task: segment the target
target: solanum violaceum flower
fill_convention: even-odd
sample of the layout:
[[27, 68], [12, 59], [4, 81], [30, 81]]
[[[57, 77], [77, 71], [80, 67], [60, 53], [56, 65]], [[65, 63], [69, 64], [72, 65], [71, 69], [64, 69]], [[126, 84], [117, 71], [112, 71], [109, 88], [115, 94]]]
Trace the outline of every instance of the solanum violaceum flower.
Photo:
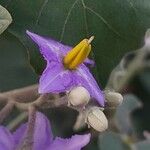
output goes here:
[[73, 48], [69, 46], [64, 45], [61, 43], [48, 38], [43, 37], [31, 32], [27, 31], [27, 34], [31, 37], [34, 42], [38, 44], [41, 53], [44, 57], [47, 62], [47, 65], [41, 76], [39, 83], [39, 93], [57, 93], [62, 92], [69, 91], [73, 88], [78, 86], [82, 86], [88, 90], [92, 98], [93, 98], [102, 106], [104, 106], [104, 98], [103, 94], [94, 78], [87, 67], [84, 63], [91, 63], [92, 61], [87, 58], [91, 50], [91, 42], [93, 39], [93, 35], [89, 40], [85, 39], [81, 41], [78, 45]]

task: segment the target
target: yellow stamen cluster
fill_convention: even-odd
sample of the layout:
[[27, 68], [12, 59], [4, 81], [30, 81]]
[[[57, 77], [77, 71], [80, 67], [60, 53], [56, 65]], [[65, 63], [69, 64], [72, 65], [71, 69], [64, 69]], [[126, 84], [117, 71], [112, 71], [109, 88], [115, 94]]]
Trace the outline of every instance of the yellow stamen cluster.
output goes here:
[[75, 46], [72, 50], [68, 52], [66, 56], [64, 58], [63, 62], [65, 67], [72, 70], [77, 68], [87, 57], [89, 54], [91, 50], [91, 43], [90, 45], [91, 41], [95, 38], [94, 37], [93, 35], [89, 40], [87, 39], [82, 40], [79, 44]]

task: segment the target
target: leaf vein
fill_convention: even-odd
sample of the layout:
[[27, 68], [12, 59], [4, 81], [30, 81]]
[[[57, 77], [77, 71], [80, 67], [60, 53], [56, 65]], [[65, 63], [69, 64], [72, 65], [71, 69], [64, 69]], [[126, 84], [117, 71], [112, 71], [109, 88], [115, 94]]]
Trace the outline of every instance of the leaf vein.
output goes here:
[[104, 18], [105, 17], [103, 17], [98, 13], [89, 7], [86, 6], [87, 11], [88, 10], [97, 16], [108, 28], [109, 29], [115, 34], [120, 37], [122, 37], [119, 32], [116, 31]]
[[[89, 32], [87, 20], [86, 7], [84, 0], [81, 0], [82, 5], [84, 10], [83, 11], [84, 15], [83, 13], [84, 17], [85, 24], [86, 32], [87, 36], [89, 36]], [[99, 75], [97, 66], [96, 63], [94, 69], [96, 77], [99, 81]], [[95, 51], [91, 51], [91, 57], [95, 62], [96, 58], [94, 52]]]
[[38, 14], [35, 25], [37, 25], [41, 16], [42, 12], [44, 9], [44, 8], [48, 2], [48, 0], [45, 0], [41, 6], [41, 7]]
[[131, 8], [132, 8], [135, 13], [136, 13], [137, 9], [136, 9], [131, 1], [132, 0], [126, 0], [127, 2], [127, 4], [128, 2]]
[[87, 36], [89, 36], [88, 26], [87, 19], [86, 8], [85, 10], [86, 6], [84, 2], [84, 0], [81, 0], [81, 1], [83, 8], [83, 13], [85, 25], [86, 33]]
[[70, 8], [68, 12], [65, 20], [63, 25], [61, 33], [60, 40], [61, 42], [63, 39], [64, 33], [65, 31], [66, 25], [71, 14], [71, 13], [75, 6], [78, 1], [79, 0], [75, 0]]

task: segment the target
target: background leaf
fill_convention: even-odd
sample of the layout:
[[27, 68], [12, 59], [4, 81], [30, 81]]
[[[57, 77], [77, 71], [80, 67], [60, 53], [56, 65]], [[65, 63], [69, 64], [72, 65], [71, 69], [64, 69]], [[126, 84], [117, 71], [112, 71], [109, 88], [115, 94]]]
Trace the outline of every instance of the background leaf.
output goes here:
[[122, 105], [119, 106], [116, 111], [115, 118], [116, 124], [118, 128], [119, 128], [121, 133], [127, 134], [131, 136], [133, 136], [134, 133], [135, 135], [134, 127], [132, 123], [131, 117], [131, 113], [136, 109], [142, 106], [140, 102], [138, 100], [136, 96], [129, 94], [124, 96], [124, 100], [122, 104]]
[[25, 30], [28, 29], [42, 35], [48, 36], [63, 42], [69, 45], [74, 45], [79, 42], [83, 38], [91, 35], [95, 35], [95, 39], [93, 43], [93, 52], [91, 56], [96, 62], [97, 67], [94, 72], [98, 80], [98, 77], [104, 87], [105, 84], [109, 74], [112, 69], [119, 61], [119, 60], [125, 52], [135, 49], [141, 45], [146, 29], [150, 27], [150, 0], [135, 0], [137, 1], [129, 0], [107, 0], [109, 1], [101, 0], [64, 0], [62, 1], [58, 0], [52, 1], [54, 0], [25, 0], [27, 1], [21, 0], [0, 0], [1, 4], [6, 7], [10, 11], [14, 18], [14, 22], [9, 29], [9, 32], [18, 37], [20, 41], [24, 43], [26, 47], [30, 52], [31, 62], [37, 72], [41, 72], [43, 68], [43, 62], [40, 56], [38, 51], [26, 40]]
[[37, 77], [29, 67], [29, 65], [27, 62], [27, 56], [25, 48], [23, 46], [16, 37], [11, 34], [7, 32], [4, 32], [0, 37], [0, 91], [10, 90], [16, 88], [22, 87], [37, 82]]
[[144, 140], [146, 141], [139, 142], [134, 145], [136, 149], [137, 150], [149, 150], [150, 146], [150, 141], [148, 140]]
[[6, 28], [7, 30], [7, 28], [12, 21], [12, 18], [10, 14], [5, 8], [0, 5], [0, 35]]
[[128, 150], [130, 149], [128, 145], [126, 144], [125, 143], [122, 139], [120, 135], [112, 132], [105, 132], [99, 136], [99, 146], [100, 150], [111, 150], [109, 149], [114, 150]]
[[[111, 73], [108, 81], [107, 84], [106, 88], [111, 89], [118, 91], [122, 91], [126, 89], [126, 91], [129, 87], [133, 86], [131, 84], [135, 78], [139, 75], [140, 75], [144, 72], [149, 70], [150, 66], [150, 57], [149, 59], [150, 53], [150, 47], [148, 44], [148, 42], [150, 38], [150, 29], [148, 29], [145, 35], [145, 41], [146, 41], [143, 47], [135, 51], [129, 52], [125, 54], [125, 55], [121, 60], [119, 64], [115, 67]], [[148, 82], [143, 82], [146, 87], [147, 83]], [[146, 75], [145, 78], [146, 80]], [[148, 86], [147, 88], [149, 89]]]

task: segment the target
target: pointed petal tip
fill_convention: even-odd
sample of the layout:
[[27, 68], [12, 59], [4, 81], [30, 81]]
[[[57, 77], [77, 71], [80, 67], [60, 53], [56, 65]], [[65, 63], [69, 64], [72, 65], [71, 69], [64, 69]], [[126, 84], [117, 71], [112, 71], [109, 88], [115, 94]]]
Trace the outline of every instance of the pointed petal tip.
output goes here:
[[82, 150], [80, 149], [87, 145], [90, 141], [91, 135], [89, 132], [88, 134], [80, 135], [76, 134], [72, 136], [69, 138], [65, 138], [65, 139], [58, 137], [56, 137], [53, 143], [50, 148], [51, 149], [58, 149], [56, 150], [61, 149], [66, 149], [67, 146], [67, 150]]
[[88, 134], [78, 135], [77, 134], [71, 137], [71, 139], [74, 139], [74, 141], [77, 137], [78, 140], [76, 141], [83, 141], [79, 144], [81, 144], [81, 149], [84, 145], [85, 146], [89, 143], [91, 138], [91, 134], [89, 132]]
[[30, 37], [35, 33], [33, 33], [28, 30], [26, 30], [26, 34], [30, 36]]
[[105, 105], [105, 100], [103, 99], [101, 103], [102, 107], [106, 106]]
[[93, 97], [96, 102], [97, 100], [97, 102], [101, 107], [105, 107], [105, 99], [103, 95], [103, 97], [101, 96], [96, 98], [95, 96], [95, 98]]
[[29, 33], [31, 32], [28, 30], [26, 30], [27, 35]]
[[105, 107], [105, 99], [104, 98], [98, 103], [103, 107]]
[[76, 134], [71, 137], [72, 138], [78, 137], [81, 141], [81, 138], [83, 143], [83, 139], [86, 144], [88, 144], [91, 138], [91, 133], [87, 133], [87, 134], [80, 135]]
[[26, 30], [26, 34], [37, 44], [40, 46], [41, 45], [45, 42], [44, 38], [35, 33], [31, 32], [28, 30]]
[[26, 34], [32, 38], [33, 40], [35, 36], [36, 36], [38, 35], [34, 33], [29, 31], [30, 30], [26, 30]]
[[89, 142], [91, 138], [91, 134], [89, 133], [84, 135], [87, 139], [88, 143]]

